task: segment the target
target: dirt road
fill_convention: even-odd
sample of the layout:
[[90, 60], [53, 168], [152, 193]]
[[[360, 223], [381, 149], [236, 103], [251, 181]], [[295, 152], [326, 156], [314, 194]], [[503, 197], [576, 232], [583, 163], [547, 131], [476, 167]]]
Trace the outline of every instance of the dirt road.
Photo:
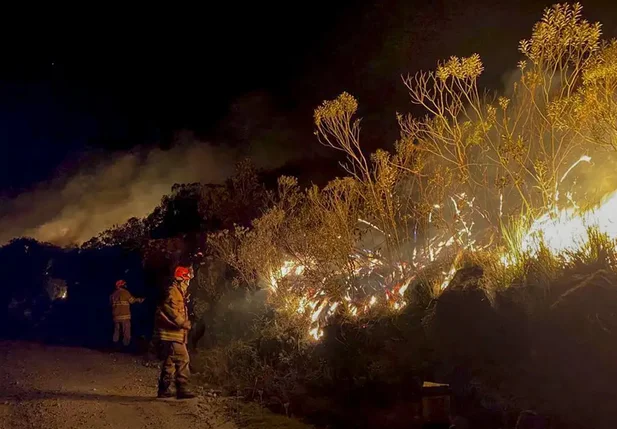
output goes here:
[[200, 398], [184, 401], [155, 399], [157, 369], [143, 366], [138, 359], [127, 355], [106, 353], [77, 348], [55, 347], [23, 342], [0, 342], [0, 429], [44, 428], [53, 429], [151, 428], [162, 429], [197, 429], [206, 428], [235, 429], [236, 425], [225, 416], [220, 400], [211, 398]]

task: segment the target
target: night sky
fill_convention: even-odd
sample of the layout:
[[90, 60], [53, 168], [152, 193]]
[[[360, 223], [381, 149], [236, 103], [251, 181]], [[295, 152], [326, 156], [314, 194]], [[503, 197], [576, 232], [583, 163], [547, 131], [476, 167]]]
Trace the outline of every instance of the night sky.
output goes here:
[[[0, 174], [0, 195], [6, 202], [59, 176], [69, 176], [84, 168], [79, 161], [93, 152], [102, 157], [132, 150], [137, 147], [173, 149], [178, 131], [189, 130], [200, 140], [219, 146], [263, 145], [273, 152], [279, 146], [292, 155], [290, 162], [316, 175], [321, 166], [310, 159], [327, 154], [316, 142], [312, 133], [312, 109], [324, 99], [332, 98], [344, 90], [356, 95], [360, 102], [366, 148], [387, 147], [397, 138], [395, 112], [411, 109], [399, 75], [434, 67], [437, 61], [452, 55], [464, 56], [478, 51], [486, 65], [482, 84], [498, 91], [518, 60], [517, 43], [522, 38], [529, 37], [533, 23], [541, 17], [543, 8], [554, 2], [486, 0], [424, 2], [411, 0], [335, 1], [316, 0], [311, 2], [206, 2], [200, 7], [133, 8], [98, 8], [40, 13], [34, 19], [28, 15], [4, 16], [3, 52], [0, 58], [0, 143], [4, 161]], [[583, 2], [585, 18], [603, 23], [605, 36], [616, 36], [617, 1], [592, 0]]]

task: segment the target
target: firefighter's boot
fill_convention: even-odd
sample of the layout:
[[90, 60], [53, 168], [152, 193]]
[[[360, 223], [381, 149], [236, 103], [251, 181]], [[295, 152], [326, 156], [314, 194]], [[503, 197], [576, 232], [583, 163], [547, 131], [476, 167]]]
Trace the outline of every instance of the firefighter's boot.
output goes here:
[[157, 398], [162, 399], [171, 398], [175, 396], [173, 392], [168, 388], [169, 389], [163, 389], [159, 388], [157, 395]]
[[163, 399], [167, 398], [171, 398], [175, 396], [171, 389], [171, 382], [162, 379], [159, 381], [157, 397]]
[[177, 399], [191, 399], [197, 397], [197, 395], [189, 389], [186, 385], [182, 385], [177, 387]]

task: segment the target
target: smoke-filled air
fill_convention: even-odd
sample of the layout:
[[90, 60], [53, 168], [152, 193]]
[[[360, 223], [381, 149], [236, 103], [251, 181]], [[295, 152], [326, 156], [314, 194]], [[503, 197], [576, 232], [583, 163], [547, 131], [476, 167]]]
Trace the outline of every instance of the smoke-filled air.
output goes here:
[[[313, 104], [314, 146], [340, 160], [339, 177], [308, 186], [296, 177], [263, 174], [293, 157], [305, 168], [328, 169], [300, 155], [307, 149], [288, 133], [275, 130], [284, 120], [250, 97], [244, 107], [255, 114], [262, 141], [242, 152], [194, 140], [190, 135], [169, 150], [147, 149], [86, 161], [80, 170], [3, 203], [0, 209], [0, 243], [0, 269], [8, 284], [0, 290], [0, 333], [31, 338], [95, 348], [119, 339], [120, 328], [132, 316], [134, 339], [125, 339], [147, 361], [159, 340], [168, 343], [157, 396], [171, 398], [169, 373], [176, 369], [177, 398], [196, 396], [183, 391], [192, 370], [200, 374], [192, 379], [211, 398], [190, 409], [157, 403], [156, 413], [171, 409], [174, 416], [198, 416], [200, 423], [221, 394], [230, 396], [224, 406], [240, 421], [237, 427], [299, 427], [289, 417], [299, 417], [318, 427], [345, 428], [615, 428], [617, 332], [617, 40], [606, 40], [600, 23], [586, 21], [580, 4], [557, 4], [545, 10], [529, 36], [518, 44], [520, 63], [502, 66], [516, 70], [504, 91], [493, 93], [481, 85], [485, 65], [480, 55], [453, 56], [428, 69], [400, 77], [399, 90], [409, 95], [410, 113], [390, 112], [399, 138], [371, 154], [366, 148], [360, 114], [363, 100], [345, 89]], [[102, 399], [112, 388], [92, 394], [91, 374], [113, 375], [118, 366], [135, 363], [114, 358], [114, 370], [87, 371], [76, 398], [85, 404], [104, 402], [121, 407], [135, 380], [112, 399]], [[248, 401], [285, 415], [284, 422], [256, 423], [244, 410]], [[70, 391], [54, 393], [46, 384], [32, 400], [73, 401]], [[253, 143], [251, 120], [230, 126]], [[125, 400], [142, 411], [154, 401]], [[113, 325], [110, 302], [122, 310]], [[16, 398], [24, 397], [15, 383]]]
[[106, 155], [98, 153], [86, 156], [77, 171], [68, 175], [61, 175], [49, 182], [42, 183], [12, 199], [4, 200], [0, 212], [0, 244], [17, 237], [31, 237], [37, 240], [63, 246], [79, 245], [109, 228], [125, 223], [129, 218], [144, 218], [160, 203], [162, 196], [169, 193], [173, 185], [198, 182], [220, 184], [231, 175], [238, 160], [248, 156], [261, 168], [269, 169], [278, 167], [290, 158], [278, 152], [277, 156], [268, 156], [267, 149], [257, 148], [241, 151], [222, 144], [218, 145], [200, 141], [191, 132], [181, 132], [176, 137], [176, 144], [170, 149], [136, 148], [130, 151]]

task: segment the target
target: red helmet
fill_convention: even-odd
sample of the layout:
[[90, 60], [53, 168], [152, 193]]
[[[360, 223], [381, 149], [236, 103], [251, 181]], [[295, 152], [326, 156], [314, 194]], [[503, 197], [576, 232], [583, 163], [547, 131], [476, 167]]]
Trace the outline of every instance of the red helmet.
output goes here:
[[191, 279], [191, 275], [189, 267], [179, 266], [175, 268], [174, 277], [179, 280], [187, 280], [187, 281]]
[[121, 279], [117, 281], [116, 282], [115, 284], [116, 288], [121, 288], [125, 286], [126, 286], [126, 281], [122, 279]]

